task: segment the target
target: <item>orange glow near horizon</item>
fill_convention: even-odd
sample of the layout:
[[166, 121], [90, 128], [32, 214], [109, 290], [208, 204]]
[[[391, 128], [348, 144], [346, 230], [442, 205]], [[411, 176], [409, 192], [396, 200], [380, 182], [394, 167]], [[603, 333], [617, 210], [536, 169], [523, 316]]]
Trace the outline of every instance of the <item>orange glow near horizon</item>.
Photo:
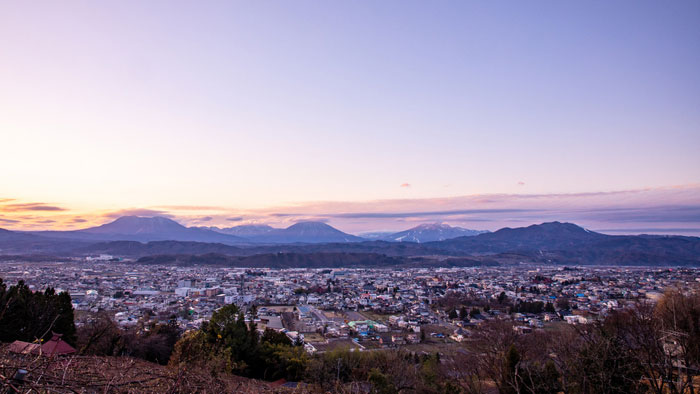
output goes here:
[[493, 230], [506, 226], [520, 226], [549, 221], [569, 221], [595, 229], [642, 230], [647, 229], [651, 232], [665, 232], [700, 233], [700, 229], [693, 230], [692, 224], [700, 214], [700, 185], [684, 185], [672, 187], [608, 192], [569, 194], [485, 194], [442, 198], [381, 200], [354, 202], [310, 202], [255, 209], [238, 209], [220, 206], [169, 205], [107, 210], [103, 209], [81, 209], [50, 203], [25, 201], [7, 198], [0, 199], [0, 228], [34, 231], [43, 230], [73, 230], [101, 225], [122, 216], [165, 216], [188, 226], [207, 226], [230, 227], [243, 224], [267, 224], [276, 227], [285, 227], [299, 221], [324, 221], [346, 232], [356, 233], [375, 230], [400, 230], [424, 223], [444, 222], [469, 228]]

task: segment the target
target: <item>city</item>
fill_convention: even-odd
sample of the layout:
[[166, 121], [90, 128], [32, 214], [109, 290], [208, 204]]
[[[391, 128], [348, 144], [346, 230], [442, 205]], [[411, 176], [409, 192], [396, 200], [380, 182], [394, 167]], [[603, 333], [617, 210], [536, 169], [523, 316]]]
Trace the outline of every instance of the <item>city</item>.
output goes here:
[[[412, 269], [263, 269], [142, 265], [132, 262], [111, 263], [112, 256], [101, 256], [89, 261], [42, 264], [38, 263], [8, 262], [0, 265], [0, 276], [7, 285], [22, 280], [34, 291], [43, 291], [49, 287], [70, 293], [78, 324], [92, 313], [106, 311], [120, 327], [128, 327], [175, 322], [182, 331], [197, 329], [221, 306], [234, 303], [246, 311], [246, 321], [254, 321], [260, 331], [268, 328], [285, 333], [294, 341], [299, 335], [309, 353], [336, 348], [379, 349], [415, 344], [445, 345], [466, 340], [485, 320], [511, 320], [519, 333], [527, 333], [560, 323], [585, 324], [603, 320], [609, 313], [641, 300], [657, 301], [666, 289], [691, 290], [700, 283], [700, 269], [693, 268], [516, 266], [512, 267]], [[414, 349], [430, 349], [424, 345]]]

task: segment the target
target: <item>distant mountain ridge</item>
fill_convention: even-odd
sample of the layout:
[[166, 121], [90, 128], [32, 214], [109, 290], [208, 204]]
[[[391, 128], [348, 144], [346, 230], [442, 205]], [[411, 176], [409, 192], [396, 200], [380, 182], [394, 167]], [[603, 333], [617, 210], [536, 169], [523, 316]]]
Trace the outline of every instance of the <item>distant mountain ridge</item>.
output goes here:
[[171, 219], [163, 217], [153, 217], [123, 216], [111, 222], [98, 226], [80, 230], [66, 231], [40, 231], [30, 232], [31, 234], [56, 238], [64, 238], [77, 240], [102, 241], [137, 241], [142, 242], [171, 240], [176, 241], [207, 242], [217, 242], [227, 244], [236, 244], [247, 243], [246, 239], [205, 229], [184, 226]]
[[454, 238], [466, 236], [473, 236], [488, 232], [486, 231], [472, 230], [459, 227], [454, 227], [447, 224], [436, 223], [434, 224], [422, 224], [407, 230], [391, 234], [380, 239], [387, 241], [400, 242], [414, 242], [419, 243], [437, 241], [441, 241]]
[[79, 230], [59, 231], [8, 232], [4, 237], [9, 239], [11, 233], [18, 237], [22, 234], [29, 236], [37, 236], [78, 241], [135, 241], [139, 242], [168, 241], [219, 243], [230, 245], [237, 245], [254, 243], [259, 244], [327, 243], [340, 242], [360, 242], [366, 239], [345, 233], [329, 225], [319, 222], [300, 222], [285, 228], [275, 228], [265, 225], [244, 225], [227, 228], [209, 227], [186, 227], [169, 218], [163, 217], [153, 217], [123, 216], [111, 222], [98, 226]]
[[[299, 254], [340, 253], [412, 257], [431, 256], [462, 257], [471, 256], [481, 259], [490, 256], [508, 263], [527, 262], [546, 264], [656, 265], [700, 266], [700, 237], [637, 235], [608, 235], [590, 231], [570, 223], [550, 222], [518, 228], [504, 228], [494, 232], [437, 241], [417, 243], [358, 240], [323, 223], [298, 223], [286, 229], [271, 232], [268, 239], [270, 243], [243, 243], [234, 245], [230, 243], [186, 240], [154, 240], [143, 243], [141, 237], [152, 237], [153, 233], [163, 231], [161, 226], [178, 236], [192, 238], [202, 236], [235, 237], [203, 229], [191, 229], [163, 220], [144, 223], [138, 220], [128, 219], [111, 226], [105, 225], [80, 231], [29, 233], [0, 230], [0, 255], [53, 254], [59, 256], [82, 256], [102, 253], [126, 257], [141, 257], [151, 255], [197, 255], [216, 254], [234, 256], [251, 256], [260, 254], [291, 253]], [[129, 236], [140, 239], [112, 241], [108, 238], [117, 236], [112, 231], [129, 232]], [[325, 243], [304, 243], [309, 239], [325, 239], [331, 240]], [[70, 238], [75, 236], [96, 237], [107, 237], [106, 240]], [[371, 260], [366, 265], [371, 267]]]
[[461, 237], [443, 241], [439, 245], [446, 250], [453, 250], [468, 251], [472, 253], [507, 252], [525, 250], [529, 251], [542, 249], [547, 250], [560, 250], [604, 240], [612, 236], [590, 231], [571, 223], [562, 223], [557, 221], [517, 228], [503, 228], [494, 232], [486, 233], [470, 237]]
[[238, 236], [244, 238], [250, 238], [260, 236], [275, 231], [276, 229], [268, 225], [263, 225], [250, 224], [246, 225], [241, 225], [227, 228], [211, 227], [202, 227], [202, 228], [221, 233], [226, 234]]
[[300, 222], [285, 228], [275, 228], [264, 225], [244, 225], [227, 228], [208, 227], [213, 231], [244, 237], [251, 242], [273, 244], [308, 243], [356, 242], [360, 242], [366, 240], [360, 237], [345, 233], [329, 225], [319, 222]]

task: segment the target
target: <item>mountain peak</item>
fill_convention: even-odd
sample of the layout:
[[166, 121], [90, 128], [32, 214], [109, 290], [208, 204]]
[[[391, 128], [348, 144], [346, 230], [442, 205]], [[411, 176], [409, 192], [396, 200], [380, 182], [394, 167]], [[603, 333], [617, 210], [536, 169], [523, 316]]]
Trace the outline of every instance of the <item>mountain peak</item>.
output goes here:
[[244, 239], [231, 235], [218, 233], [207, 229], [195, 228], [188, 228], [169, 218], [161, 216], [150, 217], [134, 216], [122, 216], [111, 222], [95, 227], [75, 231], [72, 233], [83, 234], [110, 240], [128, 240], [145, 241], [168, 240], [231, 243], [245, 242]]
[[132, 234], [148, 234], [174, 230], [178, 231], [187, 228], [171, 219], [160, 216], [151, 217], [133, 216], [122, 216], [111, 222], [95, 227], [83, 230], [83, 232], [92, 233]]
[[438, 241], [467, 236], [474, 236], [483, 233], [483, 231], [473, 230], [451, 226], [445, 223], [425, 223], [401, 232], [392, 234], [384, 238], [386, 241], [407, 242], [417, 242], [415, 243]]
[[590, 233], [592, 232], [573, 223], [565, 222], [554, 221], [552, 222], [545, 222], [540, 224], [536, 224], [526, 227], [529, 229], [537, 229], [545, 231], [563, 231], [577, 233]]
[[325, 223], [312, 221], [296, 223], [284, 229], [274, 229], [271, 231], [255, 238], [258, 242], [275, 243], [322, 243], [345, 242], [353, 242], [362, 241], [363, 239], [343, 232]]
[[298, 222], [288, 227], [287, 229], [295, 229], [316, 230], [331, 230], [340, 231], [325, 223], [314, 221], [305, 221], [301, 222]]

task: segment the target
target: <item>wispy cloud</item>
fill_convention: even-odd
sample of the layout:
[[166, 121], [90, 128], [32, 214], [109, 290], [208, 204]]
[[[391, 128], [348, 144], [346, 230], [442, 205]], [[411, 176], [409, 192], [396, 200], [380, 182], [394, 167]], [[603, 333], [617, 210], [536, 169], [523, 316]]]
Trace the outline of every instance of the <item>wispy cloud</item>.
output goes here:
[[161, 210], [157, 210], [141, 208], [130, 208], [128, 209], [124, 209], [113, 211], [108, 212], [103, 214], [102, 217], [113, 218], [118, 218], [124, 216], [142, 216], [146, 217], [161, 216], [171, 218], [175, 216], [167, 211]]
[[447, 217], [456, 215], [475, 214], [513, 213], [530, 212], [534, 212], [539, 211], [534, 209], [464, 209], [458, 210], [432, 211], [396, 212], [364, 212], [342, 213], [330, 213], [323, 215], [332, 218], [352, 218], [357, 219], [361, 218], [365, 219], [374, 218], [404, 218], [433, 217], [438, 216], [443, 217]]
[[[423, 223], [441, 222], [477, 229], [495, 230], [505, 226], [514, 227], [555, 220], [573, 222], [591, 229], [607, 229], [615, 233], [643, 232], [697, 234], [694, 229], [700, 229], [700, 185], [686, 185], [673, 187], [563, 194], [480, 194], [438, 198], [361, 201], [327, 201], [298, 203], [264, 209], [248, 210], [225, 209], [221, 207], [172, 205], [170, 210], [164, 208], [133, 208], [102, 212], [81, 212], [41, 210], [30, 210], [35, 207], [54, 207], [45, 203], [0, 203], [0, 207], [14, 206], [12, 211], [5, 211], [1, 221], [9, 228], [72, 228], [101, 224], [106, 220], [128, 215], [169, 217], [185, 225], [197, 225], [266, 224], [276, 227], [285, 227], [300, 221], [317, 221], [326, 222], [344, 231], [356, 233], [378, 229], [402, 230]], [[222, 209], [203, 214], [209, 208]]]
[[411, 184], [409, 183], [403, 183], [399, 186], [402, 188], [410, 188], [411, 186]]
[[218, 206], [191, 205], [165, 205], [161, 206], [156, 206], [152, 208], [157, 210], [161, 209], [169, 211], [225, 211], [229, 208]]
[[473, 228], [494, 230], [506, 226], [511, 227], [556, 220], [576, 222], [589, 228], [640, 228], [648, 228], [653, 223], [662, 223], [669, 228], [691, 228], [686, 224], [697, 223], [700, 227], [700, 185], [684, 185], [671, 187], [576, 193], [528, 194], [483, 194], [442, 198], [382, 200], [359, 202], [320, 202], [281, 207], [266, 211], [261, 210], [256, 213], [266, 216], [268, 222], [293, 222], [305, 217], [328, 218], [329, 223], [347, 231], [369, 231], [377, 228], [390, 229], [400, 229], [408, 224], [425, 223], [441, 221]]
[[695, 235], [700, 234], [700, 227], [681, 228], [675, 227], [647, 227], [643, 228], [626, 228], [618, 229], [620, 228], [608, 229], [593, 229], [599, 232], [615, 234], [616, 233], [628, 234], [632, 233], [639, 234], [678, 234], [682, 235], [684, 234]]
[[13, 204], [8, 204], [0, 205], [0, 211], [5, 212], [11, 212], [34, 211], [64, 211], [67, 209], [57, 206], [53, 205], [49, 205], [46, 203], [15, 203]]

